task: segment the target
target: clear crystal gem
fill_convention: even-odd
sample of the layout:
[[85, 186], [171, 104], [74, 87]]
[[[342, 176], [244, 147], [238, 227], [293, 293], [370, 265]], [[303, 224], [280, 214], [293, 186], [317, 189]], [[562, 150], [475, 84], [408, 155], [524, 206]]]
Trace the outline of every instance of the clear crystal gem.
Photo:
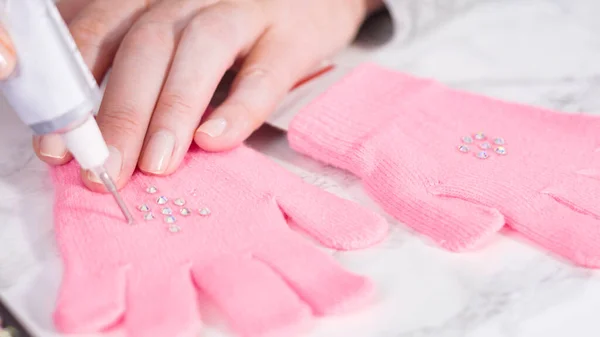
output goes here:
[[470, 144], [473, 142], [473, 138], [470, 136], [464, 136], [462, 139], [463, 143]]
[[169, 232], [173, 233], [177, 233], [181, 231], [181, 227], [180, 227], [176, 225], [170, 225], [168, 229], [169, 231]]
[[503, 138], [499, 137], [498, 137], [494, 139], [494, 144], [499, 145], [503, 145], [505, 144], [505, 140]]
[[500, 155], [505, 155], [507, 152], [505, 147], [501, 146], [500, 146], [496, 148], [495, 147], [495, 152]]
[[143, 204], [139, 206], [138, 209], [143, 212], [147, 212], [151, 210], [150, 209], [148, 205], [147, 204]]
[[183, 206], [185, 204], [185, 200], [182, 198], [178, 198], [174, 200], [173, 203], [178, 206]]
[[481, 151], [476, 154], [476, 156], [477, 158], [482, 159], [486, 159], [490, 156], [489, 155], [486, 151]]
[[144, 220], [149, 221], [149, 220], [153, 220], [154, 219], [154, 215], [151, 213], [147, 213], [145, 214], [144, 215]]
[[486, 135], [482, 132], [479, 132], [474, 135], [474, 136], [475, 139], [480, 140], [484, 140], [486, 139]]
[[207, 216], [211, 214], [211, 212], [209, 208], [205, 207], [204, 207], [200, 209], [199, 210], [200, 215], [205, 216]]
[[171, 208], [167, 207], [166, 207], [162, 209], [161, 212], [162, 214], [167, 215], [171, 215], [172, 213], [172, 212]]
[[171, 215], [167, 215], [166, 217], [165, 215], [164, 221], [169, 224], [172, 224], [176, 222], [176, 221], [175, 217]]
[[479, 145], [480, 148], [486, 150], [491, 148], [493, 146], [488, 142], [484, 142]]
[[157, 188], [153, 186], [149, 186], [146, 190], [147, 193], [152, 194], [156, 193], [157, 192]]
[[187, 216], [191, 214], [191, 211], [187, 208], [184, 208], [180, 209], [180, 214], [184, 216]]
[[459, 151], [463, 153], [465, 153], [469, 152], [469, 147], [465, 145], [460, 145], [458, 148]]
[[168, 199], [164, 196], [160, 196], [156, 201], [159, 205], [163, 205], [167, 203], [168, 201]]

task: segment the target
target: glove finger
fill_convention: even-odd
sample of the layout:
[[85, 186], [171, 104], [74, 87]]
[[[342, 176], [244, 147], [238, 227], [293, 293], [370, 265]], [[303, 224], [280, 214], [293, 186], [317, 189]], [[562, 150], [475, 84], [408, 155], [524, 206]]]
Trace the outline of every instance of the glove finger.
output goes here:
[[572, 209], [577, 212], [594, 216], [600, 219], [600, 204], [597, 199], [600, 194], [600, 182], [587, 176], [577, 175], [573, 175], [560, 180], [559, 182], [542, 190], [542, 193], [550, 196], [558, 202]]
[[256, 337], [269, 335], [276, 336], [287, 336], [296, 335], [295, 331], [309, 324], [311, 320], [310, 310], [297, 296], [280, 277], [267, 266], [260, 262], [249, 257], [239, 258], [230, 256], [219, 259], [207, 265], [192, 269], [193, 277], [197, 285], [221, 310], [235, 330], [243, 337]]
[[509, 226], [548, 250], [566, 258], [581, 266], [593, 268], [600, 268], [600, 220], [592, 216], [583, 214], [558, 202], [549, 196], [540, 195], [538, 199], [525, 204], [521, 204], [521, 208], [514, 208], [515, 215], [510, 217]]
[[288, 237], [282, 238], [277, 242], [262, 245], [259, 250], [255, 253], [255, 257], [263, 261], [280, 274], [305, 302], [311, 306], [315, 314], [322, 315], [352, 310], [368, 302], [372, 297], [374, 290], [372, 283], [367, 278], [353, 274], [345, 270], [337, 263], [333, 257], [321, 251], [305, 240], [291, 233]]
[[294, 225], [327, 247], [339, 250], [348, 250], [368, 247], [379, 242], [385, 238], [389, 226], [383, 217], [349, 200], [343, 199], [302, 181], [302, 187], [297, 189], [289, 189], [282, 195], [277, 197], [278, 204]]
[[175, 270], [149, 270], [132, 272], [128, 278], [127, 291], [127, 310], [125, 316], [125, 325], [127, 336], [138, 337], [156, 337], [175, 336], [180, 337], [191, 336], [197, 336], [200, 326], [200, 319], [198, 307], [198, 297], [192, 281], [189, 268], [179, 268]]
[[108, 270], [100, 274], [91, 274], [84, 272], [72, 272], [67, 269], [62, 282], [53, 318], [57, 329], [64, 333], [91, 333], [103, 331], [115, 325], [122, 317], [125, 311], [126, 269]]
[[487, 240], [501, 229], [505, 223], [504, 217], [497, 209], [477, 204], [468, 200], [461, 199], [459, 196], [439, 188], [435, 195], [428, 193], [419, 193], [412, 195], [399, 195], [394, 199], [381, 199], [382, 206], [398, 217], [396, 218], [418, 232], [429, 237], [442, 247], [451, 251], [463, 251], [473, 248]]

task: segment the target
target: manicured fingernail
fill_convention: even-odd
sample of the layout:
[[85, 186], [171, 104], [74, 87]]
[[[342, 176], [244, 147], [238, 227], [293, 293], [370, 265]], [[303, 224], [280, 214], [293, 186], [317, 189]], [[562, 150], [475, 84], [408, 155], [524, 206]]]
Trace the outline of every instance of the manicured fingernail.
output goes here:
[[[110, 176], [115, 182], [118, 180], [122, 167], [122, 156], [119, 150], [112, 146], [108, 146], [109, 152], [109, 157], [104, 166]], [[88, 179], [92, 182], [101, 184], [101, 182], [94, 173], [88, 171]]]
[[170, 162], [175, 146], [175, 137], [171, 131], [158, 131], [152, 135], [147, 144], [140, 164], [141, 169], [149, 173], [155, 173], [157, 174], [164, 173]]
[[63, 159], [67, 153], [67, 149], [61, 136], [56, 134], [48, 134], [50, 135], [45, 135], [40, 138], [39, 149], [41, 156], [49, 158], [59, 159]]
[[211, 137], [217, 137], [223, 134], [223, 133], [227, 127], [227, 121], [223, 118], [218, 118], [214, 119], [210, 119], [204, 122], [196, 131], [206, 134]]

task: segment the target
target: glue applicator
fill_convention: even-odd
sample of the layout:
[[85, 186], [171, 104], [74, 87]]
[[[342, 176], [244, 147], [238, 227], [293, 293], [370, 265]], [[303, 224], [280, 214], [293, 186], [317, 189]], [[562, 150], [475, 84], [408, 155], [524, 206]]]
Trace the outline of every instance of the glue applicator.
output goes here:
[[113, 196], [128, 223], [134, 222], [132, 216], [104, 166], [109, 156], [109, 151], [94, 117], [95, 112], [101, 99], [100, 89], [83, 59], [65, 23], [52, 0], [0, 0], [2, 15], [2, 23], [9, 34], [13, 43], [17, 57], [17, 66], [8, 79], [0, 82], [0, 90], [20, 119], [38, 135], [53, 134], [61, 134], [67, 148], [81, 167], [94, 173]]

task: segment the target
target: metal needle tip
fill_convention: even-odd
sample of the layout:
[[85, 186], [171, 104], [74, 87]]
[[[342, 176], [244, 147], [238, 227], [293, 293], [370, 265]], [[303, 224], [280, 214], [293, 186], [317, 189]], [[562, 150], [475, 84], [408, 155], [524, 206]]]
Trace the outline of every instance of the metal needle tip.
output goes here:
[[121, 197], [113, 181], [106, 171], [103, 169], [98, 172], [98, 176], [105, 186], [107, 190], [111, 193], [119, 208], [129, 224], [131, 224], [134, 222], [133, 217], [127, 206]]

